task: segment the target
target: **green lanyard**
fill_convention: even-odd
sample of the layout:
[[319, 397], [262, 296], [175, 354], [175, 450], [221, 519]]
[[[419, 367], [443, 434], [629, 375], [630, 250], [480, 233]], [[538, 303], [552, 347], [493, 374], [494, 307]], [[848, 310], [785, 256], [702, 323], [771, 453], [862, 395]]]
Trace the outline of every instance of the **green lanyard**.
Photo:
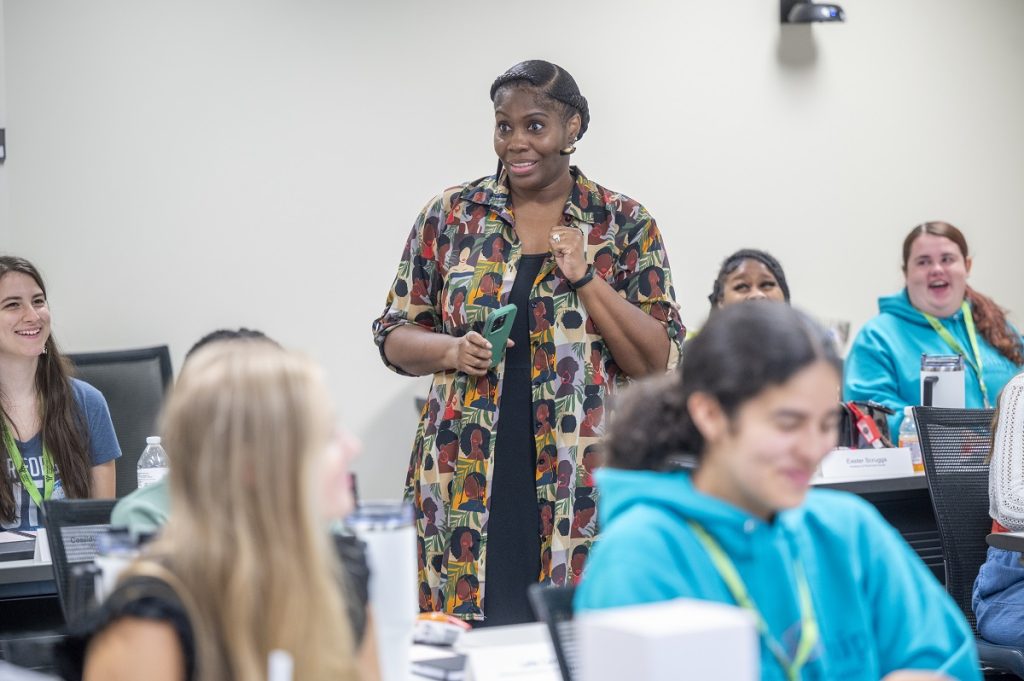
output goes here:
[[983, 376], [983, 363], [978, 344], [976, 329], [970, 305], [965, 299], [961, 307], [969, 340], [974, 356], [973, 360], [968, 356], [959, 343], [937, 318], [930, 314], [921, 311], [923, 316], [942, 339], [953, 351], [962, 356], [975, 372], [983, 398], [983, 402], [986, 409], [991, 407], [987, 389]]
[[55, 471], [52, 456], [44, 444], [42, 448], [42, 453], [44, 472], [44, 488], [42, 496], [28, 471], [9, 429], [4, 423], [2, 427], [5, 446], [19, 476], [23, 487], [37, 506], [41, 508], [43, 499], [51, 499], [55, 483]]
[[770, 632], [762, 614], [750, 596], [734, 564], [719, 544], [702, 526], [691, 520], [689, 524], [707, 551], [714, 565], [737, 604], [752, 614], [761, 637], [782, 668], [788, 681], [799, 681], [801, 672], [820, 638], [820, 634], [809, 586], [800, 560], [794, 561], [794, 570], [797, 584], [801, 621], [801, 635], [794, 659], [790, 660], [783, 647]]

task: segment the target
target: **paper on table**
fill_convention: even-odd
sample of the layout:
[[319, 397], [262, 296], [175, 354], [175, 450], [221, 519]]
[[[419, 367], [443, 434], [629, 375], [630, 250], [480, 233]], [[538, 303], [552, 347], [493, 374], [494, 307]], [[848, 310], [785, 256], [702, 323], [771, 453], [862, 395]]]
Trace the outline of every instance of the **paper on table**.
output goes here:
[[525, 644], [484, 646], [465, 649], [472, 681], [561, 681], [561, 675], [553, 649], [549, 641]]
[[453, 648], [446, 646], [439, 646], [431, 645], [415, 644], [411, 647], [409, 657], [411, 662], [451, 656], [453, 653]]
[[16, 532], [10, 531], [2, 531], [0, 534], [0, 543], [6, 543], [28, 541], [34, 540], [36, 536], [35, 532], [27, 531], [20, 531]]

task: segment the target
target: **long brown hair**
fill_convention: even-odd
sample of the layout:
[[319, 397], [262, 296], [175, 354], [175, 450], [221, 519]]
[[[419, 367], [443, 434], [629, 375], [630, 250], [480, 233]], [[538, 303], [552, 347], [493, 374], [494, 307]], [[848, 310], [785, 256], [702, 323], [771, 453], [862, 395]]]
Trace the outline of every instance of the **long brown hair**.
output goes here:
[[[970, 304], [977, 329], [988, 343], [994, 347], [998, 352], [1018, 366], [1024, 364], [1024, 350], [1019, 336], [1010, 329], [1005, 312], [990, 298], [967, 286], [966, 297]], [[903, 270], [906, 272], [912, 246], [915, 240], [923, 234], [944, 237], [954, 242], [966, 261], [969, 254], [966, 239], [961, 231], [949, 223], [938, 221], [921, 223], [908, 234], [903, 243]]]
[[[42, 440], [52, 455], [67, 498], [88, 498], [91, 491], [89, 436], [83, 413], [74, 397], [70, 382], [72, 371], [69, 360], [61, 354], [51, 329], [45, 344], [45, 353], [38, 358], [35, 379], [35, 384], [41, 412]], [[11, 272], [20, 273], [31, 277], [46, 296], [46, 287], [38, 270], [26, 259], [10, 256], [0, 256], [0, 281]], [[0, 521], [14, 522], [16, 505], [6, 460], [0, 464]], [[10, 417], [0, 403], [0, 413], [3, 417], [2, 429], [9, 430]], [[0, 445], [6, 459], [11, 457], [5, 445]], [[3, 378], [0, 374], [0, 394], [4, 389]]]

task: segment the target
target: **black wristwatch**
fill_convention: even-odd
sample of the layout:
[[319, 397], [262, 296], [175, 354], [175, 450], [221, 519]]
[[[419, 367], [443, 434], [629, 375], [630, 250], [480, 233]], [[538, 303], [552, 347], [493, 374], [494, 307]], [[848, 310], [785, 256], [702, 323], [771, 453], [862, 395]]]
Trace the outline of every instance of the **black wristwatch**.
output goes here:
[[594, 277], [594, 265], [589, 264], [585, 273], [581, 278], [575, 281], [567, 281], [568, 286], [575, 291], [591, 282]]

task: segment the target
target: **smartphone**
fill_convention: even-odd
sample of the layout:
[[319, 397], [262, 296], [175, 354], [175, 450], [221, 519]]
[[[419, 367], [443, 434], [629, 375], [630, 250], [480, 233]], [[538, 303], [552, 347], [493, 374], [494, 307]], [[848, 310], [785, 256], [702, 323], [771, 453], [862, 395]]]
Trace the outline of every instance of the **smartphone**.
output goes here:
[[482, 336], [492, 344], [491, 351], [492, 355], [490, 368], [497, 366], [501, 360], [516, 316], [517, 308], [513, 303], [489, 312], [486, 319]]

